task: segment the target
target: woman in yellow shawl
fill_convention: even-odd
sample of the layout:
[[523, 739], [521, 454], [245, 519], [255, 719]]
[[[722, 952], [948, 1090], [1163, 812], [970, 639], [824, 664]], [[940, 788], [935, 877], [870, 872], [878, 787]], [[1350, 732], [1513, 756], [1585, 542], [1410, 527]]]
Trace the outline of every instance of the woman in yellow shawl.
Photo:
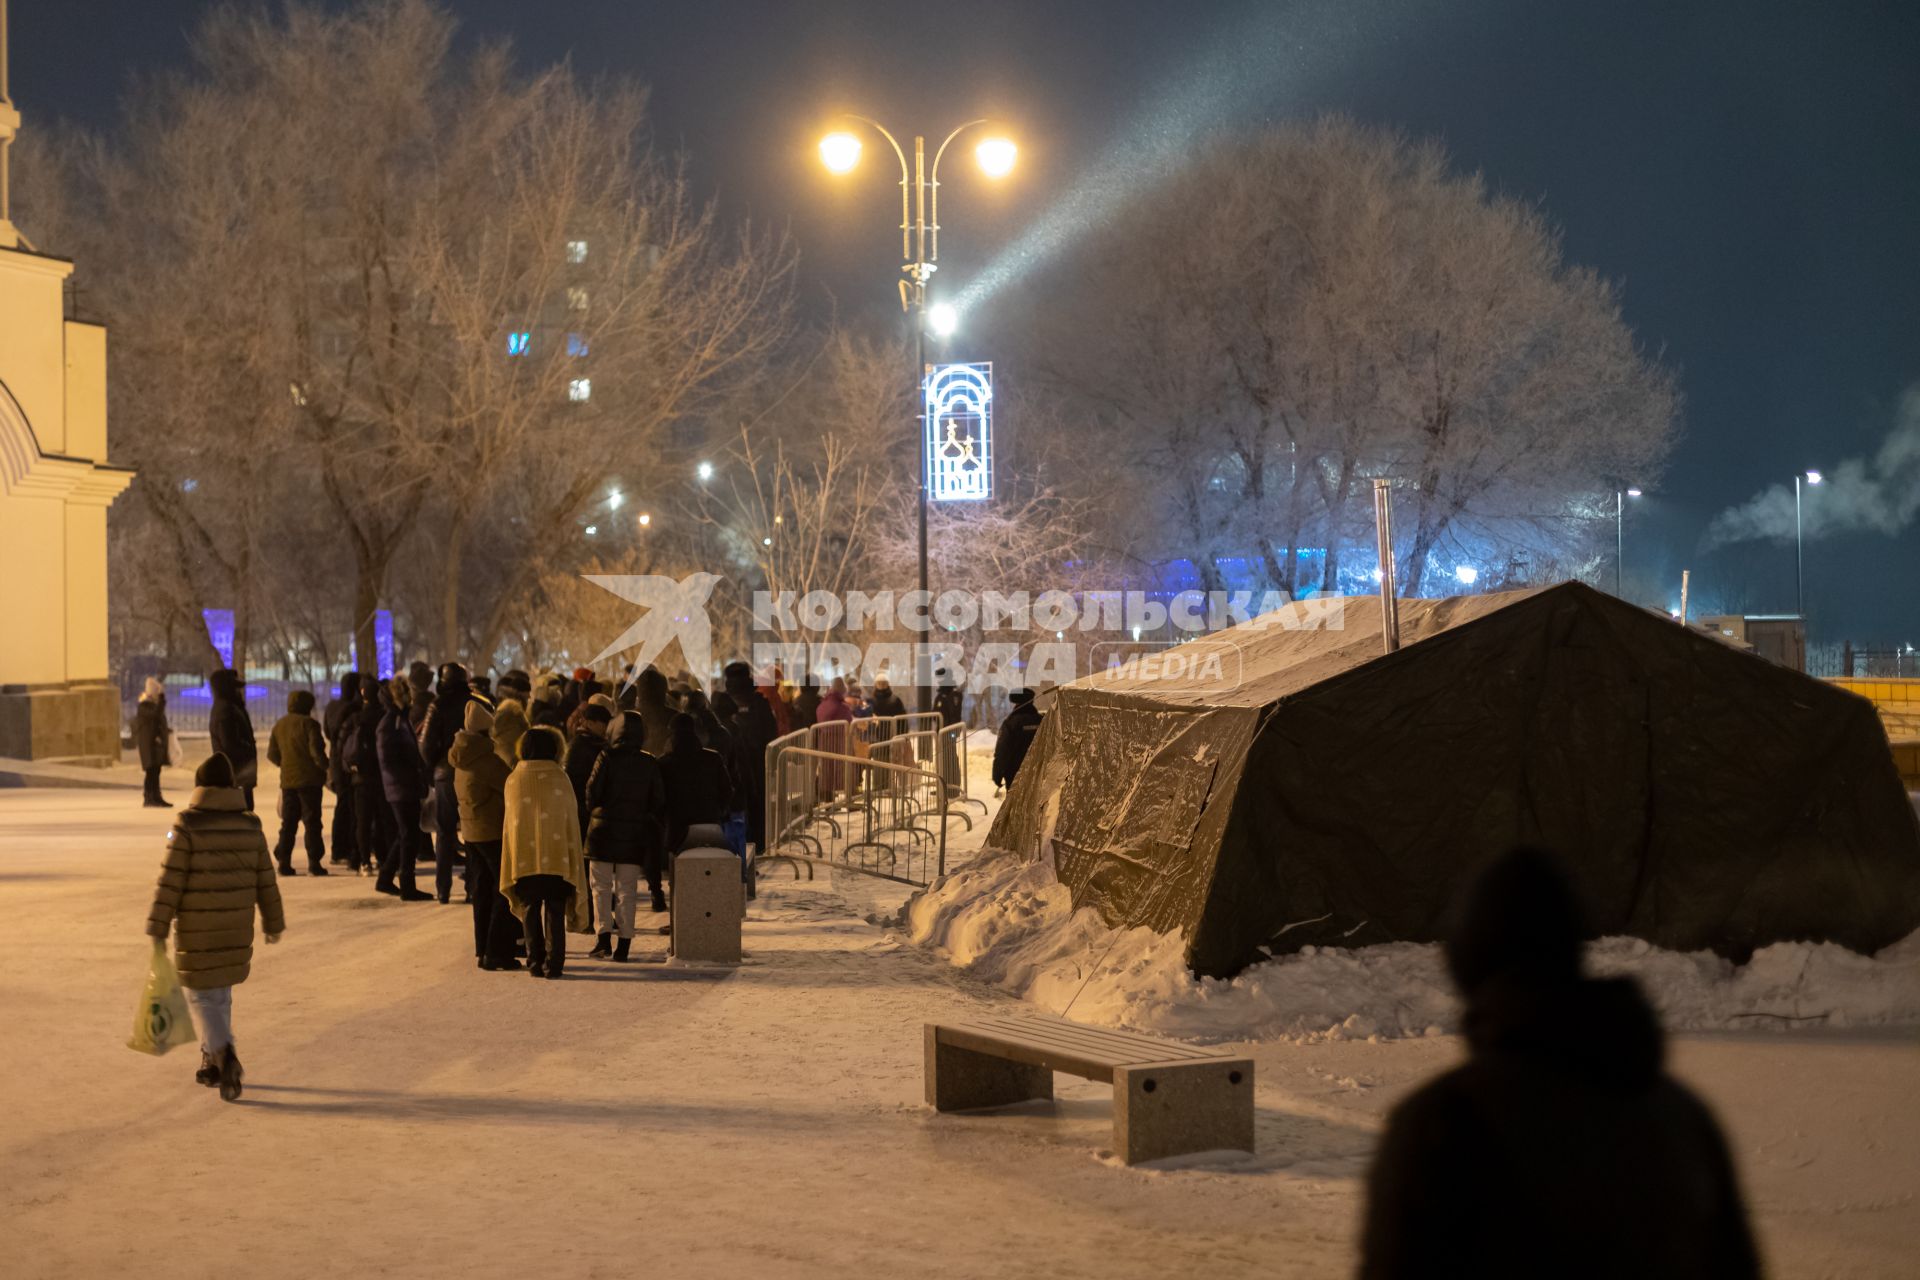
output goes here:
[[590, 932], [578, 808], [572, 785], [559, 759], [565, 745], [559, 733], [547, 726], [527, 730], [518, 743], [519, 762], [507, 780], [504, 793], [500, 890], [525, 926], [530, 972], [536, 977], [560, 979], [565, 964], [565, 931]]

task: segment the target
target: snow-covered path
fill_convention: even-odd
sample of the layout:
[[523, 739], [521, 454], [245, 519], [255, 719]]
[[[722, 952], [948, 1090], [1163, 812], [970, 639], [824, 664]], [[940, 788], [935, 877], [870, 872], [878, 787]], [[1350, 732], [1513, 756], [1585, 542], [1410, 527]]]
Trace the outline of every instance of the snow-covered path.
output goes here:
[[[10, 1275], [504, 1275], [855, 1276], [906, 1272], [953, 1276], [1345, 1275], [1363, 1171], [1381, 1115], [1405, 1089], [1454, 1060], [1455, 1039], [1257, 1045], [1261, 1154], [1242, 1163], [1172, 1171], [1128, 1170], [1103, 1159], [1110, 1113], [1106, 1087], [1061, 1078], [1058, 1110], [980, 1117], [936, 1117], [921, 1105], [921, 1022], [1012, 1000], [865, 919], [898, 906], [897, 888], [854, 877], [794, 883], [778, 870], [749, 914], [749, 965], [728, 974], [584, 962], [577, 954], [560, 984], [474, 969], [465, 908], [399, 904], [342, 875], [284, 883], [290, 932], [278, 948], [257, 947], [254, 977], [236, 993], [236, 1037], [249, 1072], [245, 1100], [230, 1107], [192, 1083], [193, 1051], [152, 1060], [123, 1048], [147, 950], [141, 929], [167, 823], [126, 791], [0, 790], [0, 990], [7, 1111], [0, 1128], [0, 1223]], [[1775, 1275], [1909, 1276], [1920, 1251], [1920, 1046], [1911, 1034], [1691, 1035], [1676, 1042], [1677, 1069], [1715, 1105], [1731, 1130]]]

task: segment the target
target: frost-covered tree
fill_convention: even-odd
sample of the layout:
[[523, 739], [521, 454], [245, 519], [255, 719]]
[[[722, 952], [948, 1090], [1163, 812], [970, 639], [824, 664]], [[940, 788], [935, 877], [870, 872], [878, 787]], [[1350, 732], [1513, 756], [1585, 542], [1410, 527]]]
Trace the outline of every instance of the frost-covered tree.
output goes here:
[[1678, 399], [1671, 376], [1639, 348], [1621, 318], [1614, 286], [1564, 260], [1558, 236], [1535, 207], [1490, 193], [1481, 178], [1454, 171], [1441, 148], [1335, 118], [1214, 141], [1031, 279], [1004, 309], [1029, 336], [1032, 362], [1063, 413], [1142, 474], [1161, 558], [1189, 557], [1212, 587], [1219, 557], [1256, 557], [1273, 588], [1339, 590], [1348, 552], [1371, 564], [1370, 480], [1389, 476], [1396, 486], [1401, 581], [1408, 594], [1427, 588], [1429, 565], [1448, 560], [1577, 559], [1598, 521], [1597, 496], [1622, 475], [1641, 479], [1657, 472], [1674, 431]]

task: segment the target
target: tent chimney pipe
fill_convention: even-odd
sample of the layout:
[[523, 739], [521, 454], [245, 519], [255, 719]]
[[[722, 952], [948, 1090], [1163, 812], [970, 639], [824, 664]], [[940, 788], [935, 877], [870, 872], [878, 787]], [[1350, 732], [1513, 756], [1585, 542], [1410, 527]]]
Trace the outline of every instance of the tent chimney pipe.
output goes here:
[[1395, 579], [1395, 562], [1393, 543], [1390, 480], [1377, 478], [1372, 481], [1374, 500], [1384, 651], [1393, 654], [1400, 646]]

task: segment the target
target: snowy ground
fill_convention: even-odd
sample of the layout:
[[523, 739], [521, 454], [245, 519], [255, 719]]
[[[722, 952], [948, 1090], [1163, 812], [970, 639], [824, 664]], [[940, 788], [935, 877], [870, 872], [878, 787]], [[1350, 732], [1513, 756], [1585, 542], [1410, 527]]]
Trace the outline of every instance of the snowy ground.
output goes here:
[[[1016, 1000], [884, 925], [907, 896], [896, 887], [850, 876], [794, 884], [779, 870], [749, 915], [750, 964], [728, 974], [575, 962], [561, 984], [475, 970], [464, 908], [395, 904], [349, 876], [285, 883], [290, 931], [281, 947], [257, 947], [254, 977], [236, 995], [237, 1040], [249, 1071], [245, 1100], [229, 1106], [191, 1082], [195, 1053], [151, 1059], [124, 1048], [147, 949], [141, 930], [167, 821], [126, 791], [0, 790], [0, 1003], [8, 1113], [0, 1128], [0, 1224], [10, 1276], [404, 1274], [621, 1276], [655, 1268], [680, 1276], [1328, 1276], [1348, 1273], [1360, 1182], [1383, 1112], [1409, 1088], [1457, 1058], [1456, 1038], [1269, 1040], [1248, 1046], [1258, 1062], [1259, 1155], [1182, 1171], [1124, 1169], [1105, 1155], [1111, 1117], [1107, 1088], [1061, 1077], [1059, 1108], [993, 1116], [937, 1117], [921, 1105], [921, 1023]], [[1727, 1122], [1775, 1276], [1908, 1276], [1920, 1254], [1920, 1045], [1911, 1028], [1682, 1034], [1674, 1064]]]

